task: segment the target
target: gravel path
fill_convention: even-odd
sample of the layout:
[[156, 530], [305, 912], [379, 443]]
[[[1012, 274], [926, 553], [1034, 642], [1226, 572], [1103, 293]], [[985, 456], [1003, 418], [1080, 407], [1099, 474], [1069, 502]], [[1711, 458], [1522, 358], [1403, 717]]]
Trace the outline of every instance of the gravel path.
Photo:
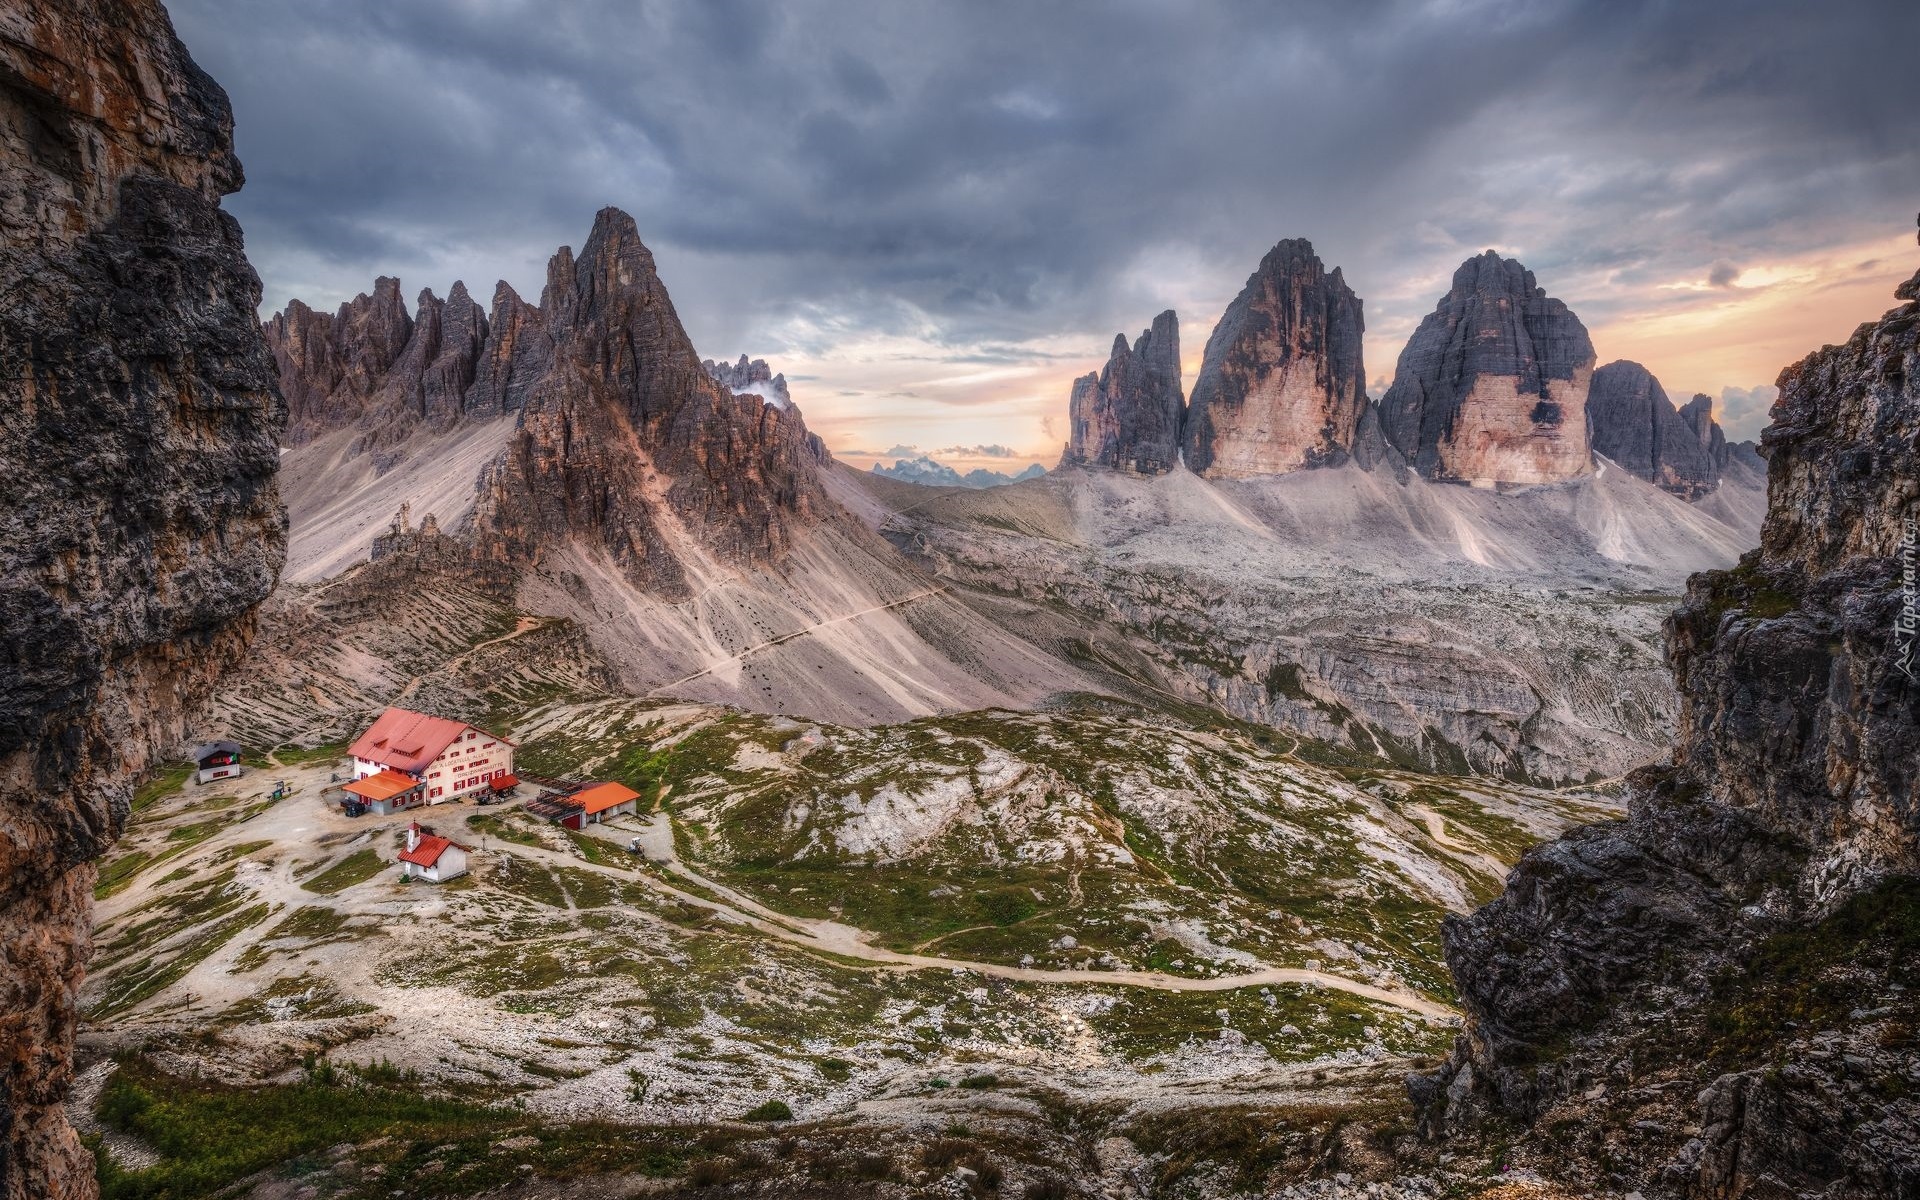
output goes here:
[[1274, 967], [1228, 976], [1202, 979], [1138, 970], [1090, 971], [1023, 967], [889, 950], [870, 944], [874, 934], [844, 923], [780, 913], [739, 892], [694, 871], [676, 858], [660, 864], [709, 896], [683, 890], [650, 873], [599, 866], [550, 849], [502, 842], [496, 850], [571, 868], [592, 870], [616, 878], [637, 880], [680, 901], [708, 908], [724, 918], [802, 948], [898, 970], [958, 970], [1014, 981], [1076, 985], [1119, 985], [1178, 992], [1214, 992], [1274, 984], [1304, 984], [1341, 991], [1442, 1021], [1458, 1017], [1458, 1010], [1410, 991], [1379, 986], [1321, 970]]

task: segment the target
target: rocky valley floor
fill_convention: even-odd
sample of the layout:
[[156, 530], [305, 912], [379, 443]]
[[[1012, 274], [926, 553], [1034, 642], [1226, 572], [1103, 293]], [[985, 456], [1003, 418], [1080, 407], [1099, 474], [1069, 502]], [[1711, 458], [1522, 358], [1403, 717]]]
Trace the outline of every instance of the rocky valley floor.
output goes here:
[[[1094, 1170], [1106, 1191], [1240, 1190], [1268, 1177], [1397, 1179], [1414, 1159], [1384, 1156], [1378, 1140], [1409, 1136], [1401, 1077], [1447, 1050], [1454, 1026], [1437, 925], [1497, 892], [1505, 867], [1531, 842], [1615, 811], [1606, 796], [1382, 769], [1309, 741], [1199, 710], [1149, 709], [1086, 695], [1030, 712], [984, 710], [885, 726], [845, 727], [616, 693], [575, 627], [518, 613], [476, 591], [358, 588], [348, 580], [323, 599], [282, 609], [220, 702], [228, 722], [275, 756], [240, 780], [193, 786], [178, 769], [147, 784], [127, 837], [101, 867], [85, 1049], [93, 1070], [77, 1108], [130, 1188], [215, 1168], [168, 1123], [239, 1104], [391, 1115], [343, 1126], [289, 1117], [272, 1157], [222, 1159], [238, 1179], [273, 1162], [259, 1194], [472, 1194], [504, 1179], [758, 1180], [783, 1189], [846, 1181], [864, 1189], [1019, 1190]], [[474, 849], [472, 873], [445, 885], [401, 882], [395, 860], [407, 816], [346, 818], [337, 807], [342, 740], [376, 693], [485, 721], [517, 740], [519, 769], [543, 777], [626, 780], [648, 808], [579, 834], [532, 819], [515, 804], [433, 806], [423, 820]], [[441, 1106], [419, 1119], [444, 1134], [393, 1140], [404, 1104]], [[797, 1124], [742, 1122], [778, 1112]]]

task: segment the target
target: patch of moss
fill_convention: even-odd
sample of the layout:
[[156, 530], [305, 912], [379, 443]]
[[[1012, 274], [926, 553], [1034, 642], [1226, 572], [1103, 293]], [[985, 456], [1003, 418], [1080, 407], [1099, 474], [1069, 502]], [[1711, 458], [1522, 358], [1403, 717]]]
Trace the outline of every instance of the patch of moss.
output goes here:
[[[681, 1131], [589, 1122], [544, 1126], [515, 1111], [398, 1087], [400, 1073], [369, 1067], [350, 1072], [315, 1067], [300, 1085], [245, 1088], [169, 1075], [136, 1058], [125, 1058], [106, 1085], [100, 1107], [103, 1125], [141, 1139], [160, 1154], [158, 1165], [126, 1171], [100, 1150], [95, 1155], [104, 1200], [175, 1200], [214, 1195], [260, 1171], [286, 1179], [322, 1178], [325, 1194], [352, 1197], [480, 1195], [523, 1185], [527, 1176], [562, 1179], [622, 1173], [664, 1178], [678, 1176], [726, 1145], [727, 1138], [692, 1140]], [[498, 1142], [514, 1135], [524, 1139], [512, 1154], [496, 1153]], [[353, 1148], [344, 1160], [319, 1153], [339, 1144]]]

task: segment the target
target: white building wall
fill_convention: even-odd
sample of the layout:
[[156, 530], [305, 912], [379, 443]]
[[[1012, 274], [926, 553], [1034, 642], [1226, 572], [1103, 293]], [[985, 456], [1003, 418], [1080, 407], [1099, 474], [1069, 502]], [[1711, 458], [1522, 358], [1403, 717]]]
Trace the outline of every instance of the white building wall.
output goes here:
[[450, 881], [467, 873], [468, 868], [466, 852], [457, 845], [449, 845], [441, 854], [433, 866], [425, 867], [403, 861], [403, 873], [410, 877], [416, 877], [435, 883]]
[[439, 803], [487, 789], [492, 779], [513, 771], [513, 746], [478, 730], [470, 730], [448, 746], [423, 773], [429, 803]]

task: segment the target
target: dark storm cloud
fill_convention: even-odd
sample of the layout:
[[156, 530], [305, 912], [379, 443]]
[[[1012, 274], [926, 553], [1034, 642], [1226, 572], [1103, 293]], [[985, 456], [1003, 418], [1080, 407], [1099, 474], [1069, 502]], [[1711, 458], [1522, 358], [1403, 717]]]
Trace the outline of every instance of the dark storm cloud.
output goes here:
[[964, 359], [1035, 358], [1028, 341], [1086, 337], [1085, 364], [1098, 365], [1113, 330], [1138, 330], [1158, 309], [1179, 304], [1195, 347], [1263, 251], [1281, 236], [1307, 236], [1368, 302], [1370, 373], [1380, 374], [1461, 257], [1490, 245], [1522, 252], [1543, 283], [1595, 323], [1624, 303], [1622, 290], [1684, 278], [1731, 286], [1744, 265], [1900, 229], [1920, 198], [1909, 54], [1920, 38], [1920, 7], [1901, 0], [1821, 3], [1477, 2], [881, 5], [757, 0], [562, 4], [481, 0], [290, 5], [181, 0], [172, 9], [185, 42], [232, 94], [249, 186], [232, 200], [274, 307], [291, 295], [335, 304], [383, 271], [442, 292], [457, 275], [484, 296], [497, 275], [535, 293], [548, 252], [583, 239], [595, 208], [612, 202], [634, 213], [703, 352], [813, 353], [876, 334], [905, 337]]

